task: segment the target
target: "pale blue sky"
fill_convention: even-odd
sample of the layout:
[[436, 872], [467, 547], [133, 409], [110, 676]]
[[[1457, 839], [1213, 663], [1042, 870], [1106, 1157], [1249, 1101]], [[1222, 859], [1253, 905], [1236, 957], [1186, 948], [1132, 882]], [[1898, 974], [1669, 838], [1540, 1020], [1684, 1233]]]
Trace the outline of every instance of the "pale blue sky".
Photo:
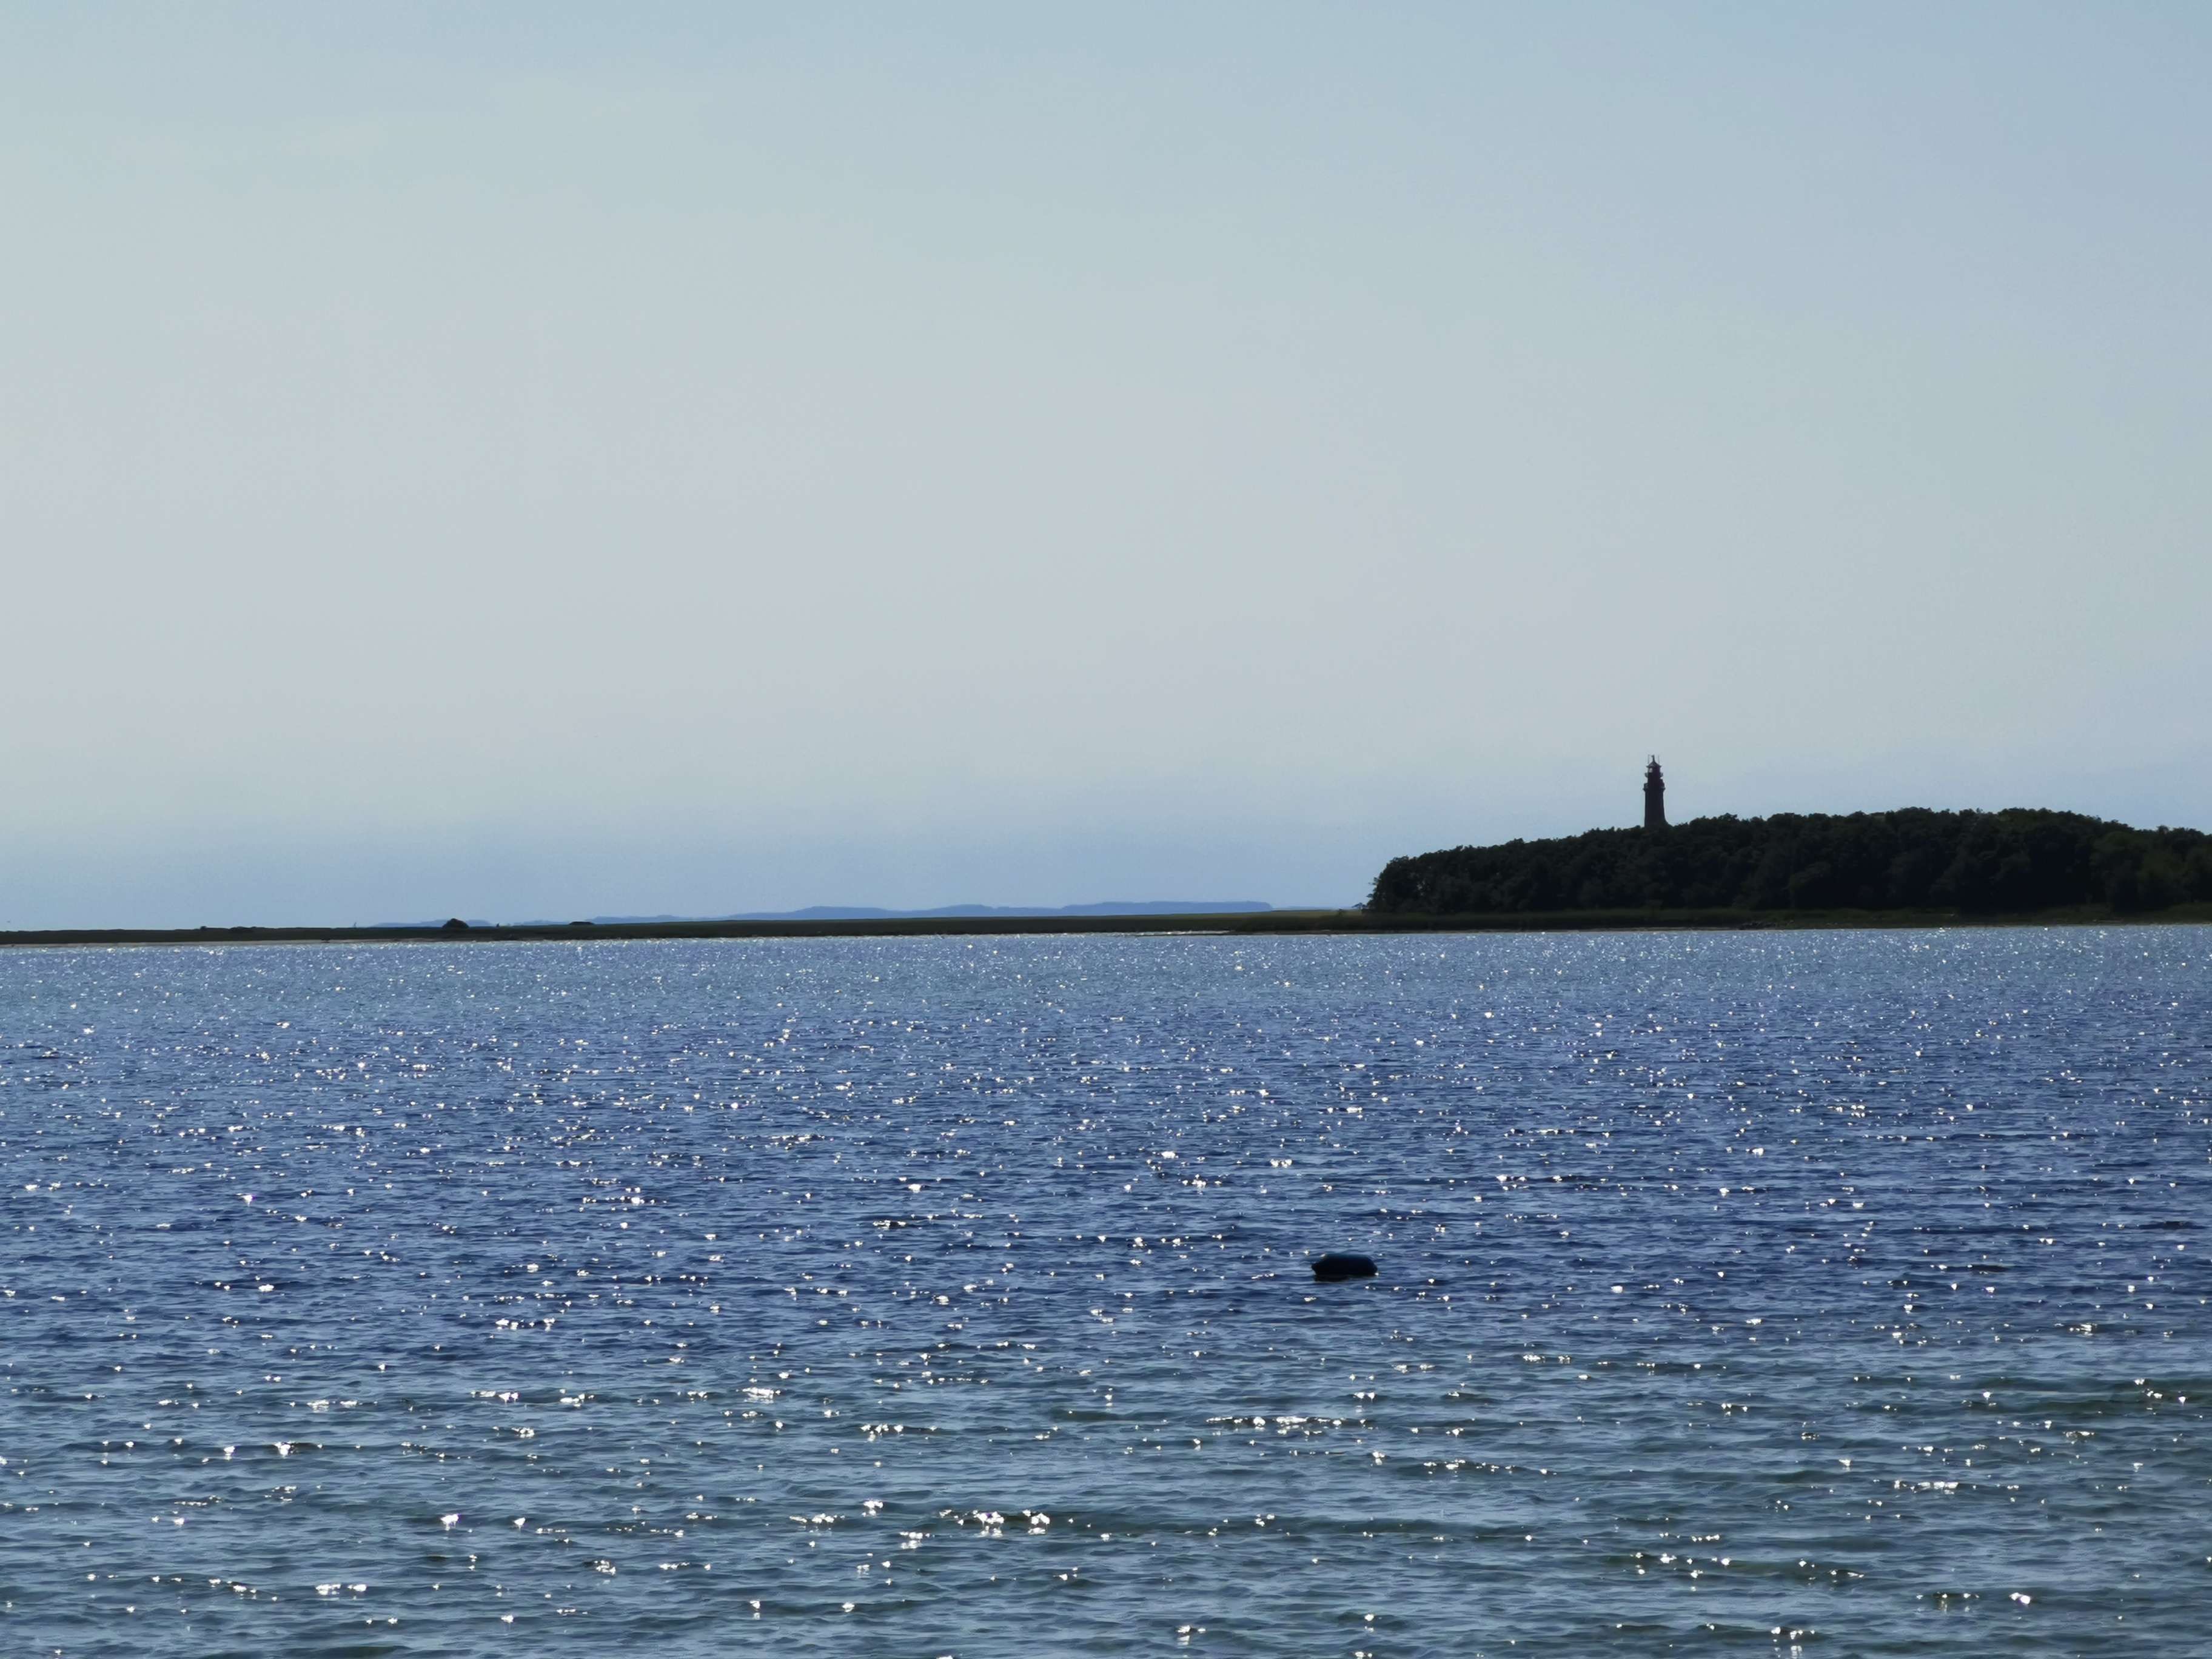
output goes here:
[[327, 921], [1173, 896], [1352, 902], [1392, 853], [1637, 821], [1644, 753], [1667, 760], [1674, 813], [2028, 804], [2212, 825], [2209, 284], [2212, 11], [2200, 6], [1260, 5], [0, 7], [0, 526], [9, 557], [0, 750], [0, 924]]

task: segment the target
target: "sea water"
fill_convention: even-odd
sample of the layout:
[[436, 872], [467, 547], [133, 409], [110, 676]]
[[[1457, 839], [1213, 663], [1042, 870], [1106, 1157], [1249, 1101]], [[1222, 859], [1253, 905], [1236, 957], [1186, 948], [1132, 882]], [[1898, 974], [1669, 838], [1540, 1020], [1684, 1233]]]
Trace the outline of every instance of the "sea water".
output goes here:
[[[1098, 937], [15, 951], [0, 970], [0, 1649], [11, 1655], [835, 1655], [2182, 1654], [2212, 1642], [2212, 1204], [2207, 1195], [2212, 936], [2201, 927], [2087, 930], [1350, 938]], [[1317, 1285], [1310, 1257], [1339, 1248], [1372, 1255], [1375, 1279]]]

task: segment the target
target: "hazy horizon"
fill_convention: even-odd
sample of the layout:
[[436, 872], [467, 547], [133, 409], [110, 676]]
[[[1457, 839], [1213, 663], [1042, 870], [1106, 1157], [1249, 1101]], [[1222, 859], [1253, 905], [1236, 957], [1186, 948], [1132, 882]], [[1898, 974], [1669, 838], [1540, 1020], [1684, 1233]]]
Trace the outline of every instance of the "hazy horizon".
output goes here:
[[1644, 757], [1665, 761], [1671, 816], [2023, 805], [2212, 827], [2206, 290], [2212, 14], [2185, 7], [1515, 8], [1025, 7], [18, 7], [0, 27], [0, 184], [15, 235], [0, 290], [0, 505], [11, 553], [0, 769], [0, 927], [168, 925], [1073, 903], [1194, 894], [1345, 905], [1392, 854], [1638, 822]]

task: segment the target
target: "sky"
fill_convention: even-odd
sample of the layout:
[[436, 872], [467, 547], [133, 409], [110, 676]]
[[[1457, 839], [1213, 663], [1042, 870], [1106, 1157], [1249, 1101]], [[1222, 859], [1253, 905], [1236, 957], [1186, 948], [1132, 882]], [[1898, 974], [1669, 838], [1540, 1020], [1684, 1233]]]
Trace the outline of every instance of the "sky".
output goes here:
[[2212, 10], [2199, 5], [1199, 4], [0, 5], [0, 927], [301, 923], [1176, 898], [1353, 904], [1393, 854], [1639, 822], [1645, 756], [1665, 762], [1672, 815], [2030, 805], [2212, 827]]

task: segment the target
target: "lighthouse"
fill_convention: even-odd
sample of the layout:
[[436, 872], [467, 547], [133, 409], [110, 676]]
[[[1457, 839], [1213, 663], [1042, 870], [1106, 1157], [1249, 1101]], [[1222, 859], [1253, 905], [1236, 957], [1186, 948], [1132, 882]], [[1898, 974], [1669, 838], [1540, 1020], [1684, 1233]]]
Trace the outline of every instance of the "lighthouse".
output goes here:
[[1649, 760], [1644, 785], [1644, 827], [1648, 830], [1663, 830], [1668, 827], [1664, 805], [1665, 785], [1661, 766], [1655, 755]]

